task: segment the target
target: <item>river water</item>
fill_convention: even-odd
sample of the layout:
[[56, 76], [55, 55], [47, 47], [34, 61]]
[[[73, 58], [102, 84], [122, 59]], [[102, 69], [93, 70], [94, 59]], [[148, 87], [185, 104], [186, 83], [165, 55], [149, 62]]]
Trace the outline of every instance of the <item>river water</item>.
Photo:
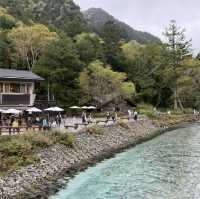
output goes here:
[[176, 130], [162, 135], [152, 140], [137, 146], [127, 151], [117, 155], [113, 158], [105, 161], [80, 173], [76, 176], [68, 180], [64, 189], [59, 192], [54, 196], [51, 196], [50, 199], [200, 199], [200, 125]]

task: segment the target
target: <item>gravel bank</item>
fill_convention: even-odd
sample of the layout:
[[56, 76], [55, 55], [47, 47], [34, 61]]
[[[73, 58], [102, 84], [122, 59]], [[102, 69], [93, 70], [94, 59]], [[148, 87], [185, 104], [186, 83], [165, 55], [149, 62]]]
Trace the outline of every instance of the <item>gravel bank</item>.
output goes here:
[[0, 199], [13, 199], [46, 198], [49, 193], [59, 187], [62, 183], [58, 179], [65, 175], [82, 169], [101, 160], [111, 156], [120, 151], [135, 145], [143, 141], [153, 138], [161, 133], [158, 128], [153, 125], [151, 121], [147, 119], [144, 119], [136, 123], [131, 121], [130, 125], [131, 129], [123, 128], [118, 125], [106, 127], [103, 127], [104, 133], [101, 135], [93, 135], [83, 132], [75, 135], [76, 141], [74, 148], [68, 148], [62, 145], [55, 145], [44, 150], [39, 153], [41, 160], [40, 162], [26, 167], [18, 171], [12, 173], [4, 177], [0, 177]]

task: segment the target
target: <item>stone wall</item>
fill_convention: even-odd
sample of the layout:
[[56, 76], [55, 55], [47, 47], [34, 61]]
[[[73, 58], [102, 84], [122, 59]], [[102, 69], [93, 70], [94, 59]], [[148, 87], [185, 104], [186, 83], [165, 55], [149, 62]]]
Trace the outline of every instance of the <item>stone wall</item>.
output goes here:
[[40, 198], [47, 198], [49, 193], [61, 184], [58, 179], [66, 176], [68, 172], [77, 171], [86, 167], [107, 157], [111, 157], [115, 153], [149, 139], [159, 134], [160, 133], [156, 127], [148, 119], [144, 119], [138, 122], [132, 122], [129, 124], [131, 128], [130, 129], [124, 128], [119, 125], [115, 125], [103, 128], [104, 133], [101, 135], [92, 135], [85, 132], [79, 133], [75, 135], [76, 141], [74, 148], [68, 148], [62, 145], [55, 145], [39, 152], [39, 156], [41, 157], [41, 162], [28, 166], [18, 171], [12, 173], [4, 177], [0, 177], [0, 199], [7, 199]]

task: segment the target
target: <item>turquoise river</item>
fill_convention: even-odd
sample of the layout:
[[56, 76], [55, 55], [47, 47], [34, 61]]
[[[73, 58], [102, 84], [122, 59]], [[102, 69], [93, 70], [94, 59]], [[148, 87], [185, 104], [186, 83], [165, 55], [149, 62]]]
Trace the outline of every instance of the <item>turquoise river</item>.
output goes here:
[[190, 127], [180, 129], [168, 132], [150, 141], [146, 142], [115, 156], [116, 157], [104, 161], [78, 174], [74, 177], [69, 179], [64, 179], [66, 183], [65, 187], [53, 196], [49, 197], [51, 199], [200, 199], [200, 126], [195, 125]]

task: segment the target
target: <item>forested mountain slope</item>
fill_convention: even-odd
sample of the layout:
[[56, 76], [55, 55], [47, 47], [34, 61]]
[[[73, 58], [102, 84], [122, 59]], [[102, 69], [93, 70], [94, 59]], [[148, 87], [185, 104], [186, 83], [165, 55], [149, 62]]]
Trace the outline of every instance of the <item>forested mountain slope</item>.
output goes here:
[[144, 44], [147, 43], [156, 42], [160, 42], [160, 39], [146, 32], [138, 31], [134, 29], [125, 23], [120, 21], [116, 19], [111, 15], [104, 10], [100, 8], [91, 8], [88, 10], [83, 12], [84, 15], [91, 29], [93, 29], [93, 30], [101, 35], [102, 33], [102, 29], [105, 24], [110, 21], [114, 22], [114, 23], [120, 27], [121, 31], [121, 35], [122, 39], [125, 39], [126, 41], [135, 40], [140, 43]]
[[81, 12], [80, 13], [80, 8], [72, 1], [74, 0], [0, 0], [0, 6], [6, 8], [9, 13], [22, 21], [26, 23], [31, 23], [31, 21], [45, 24], [46, 25], [52, 26], [62, 30], [69, 34], [67, 35], [73, 36], [83, 31], [87, 28], [87, 25]]

